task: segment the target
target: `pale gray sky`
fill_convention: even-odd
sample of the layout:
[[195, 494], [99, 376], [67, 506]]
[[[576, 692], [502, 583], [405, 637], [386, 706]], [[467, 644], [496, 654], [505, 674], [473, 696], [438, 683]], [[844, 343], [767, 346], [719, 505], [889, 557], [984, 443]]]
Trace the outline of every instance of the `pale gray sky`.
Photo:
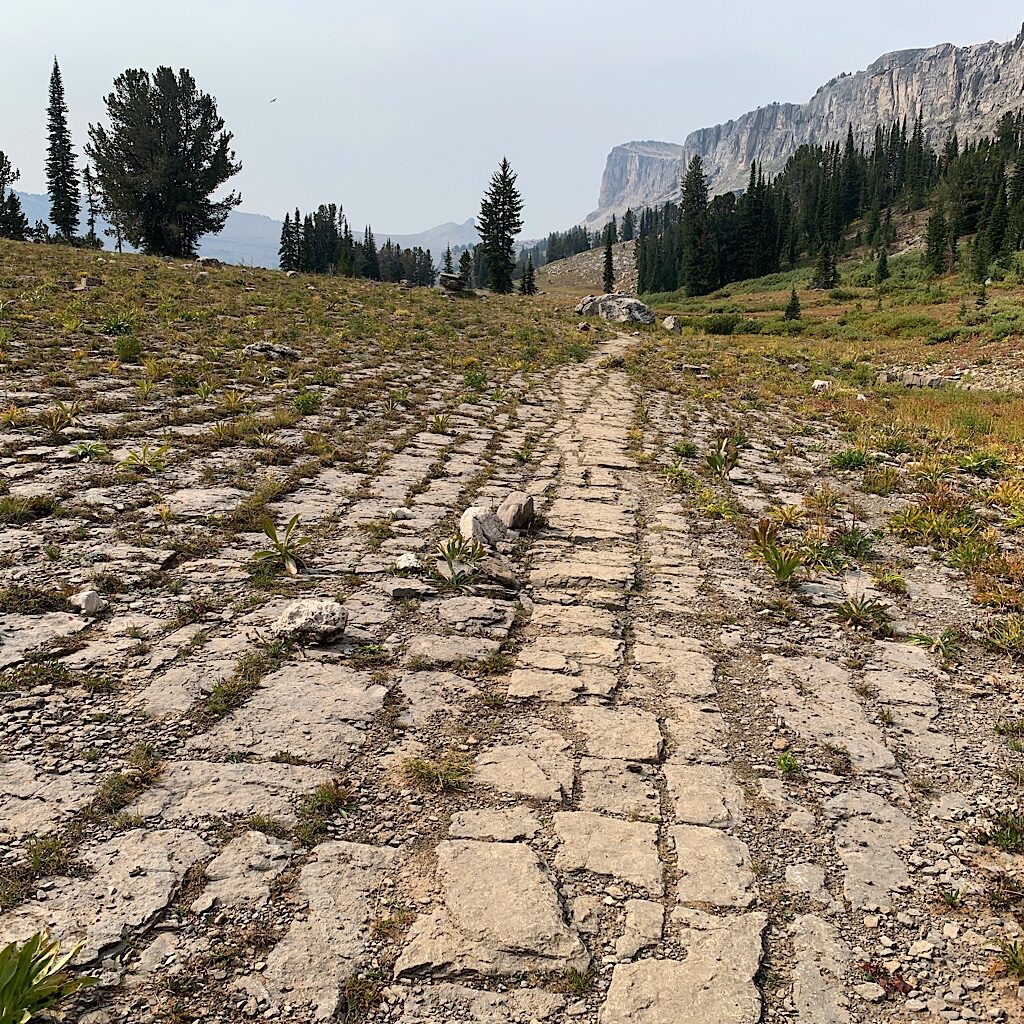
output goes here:
[[681, 142], [687, 132], [776, 100], [803, 101], [835, 74], [862, 68], [882, 53], [899, 48], [1014, 38], [1022, 23], [1020, 0], [901, 2], [897, 0], [859, 0], [857, 4], [823, 5], [820, 0], [745, 0], [699, 5], [678, 0], [521, 0], [499, 5], [487, 0], [392, 0], [359, 4], [346, 0], [182, 0], [158, 4], [141, 0], [9, 0], [3, 6], [4, 61], [0, 62], [0, 146], [22, 170], [22, 190], [43, 192], [47, 82], [54, 53], [62, 66], [78, 151], [115, 75], [127, 67], [189, 66], [201, 87], [216, 96], [245, 169], [234, 181], [243, 194], [243, 209], [281, 217], [287, 208], [340, 200], [356, 225], [370, 221], [378, 231], [411, 232], [473, 215], [487, 179], [504, 153], [519, 173], [529, 237], [566, 227], [594, 208], [605, 157], [610, 147], [633, 138]]

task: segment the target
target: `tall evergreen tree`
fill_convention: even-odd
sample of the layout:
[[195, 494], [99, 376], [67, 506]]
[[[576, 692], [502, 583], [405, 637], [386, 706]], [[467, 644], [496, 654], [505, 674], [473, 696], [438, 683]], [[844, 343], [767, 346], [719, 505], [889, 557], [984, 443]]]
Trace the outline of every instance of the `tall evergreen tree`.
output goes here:
[[289, 271], [297, 270], [297, 254], [295, 250], [291, 216], [286, 212], [281, 234], [278, 254], [280, 270]]
[[230, 147], [233, 135], [226, 131], [213, 97], [199, 90], [189, 71], [183, 68], [177, 75], [168, 67], [159, 67], [153, 76], [144, 70], [128, 69], [114, 81], [114, 91], [105, 98], [110, 127], [89, 125], [90, 143], [85, 149], [93, 162], [108, 207], [116, 211], [127, 239], [152, 254], [182, 257], [194, 256], [201, 236], [221, 231], [230, 211], [242, 201], [234, 192], [215, 202], [210, 196], [242, 168]]
[[50, 80], [48, 114], [48, 142], [46, 172], [51, 208], [50, 218], [60, 237], [66, 241], [71, 239], [77, 231], [80, 215], [80, 188], [71, 138], [67, 123], [67, 108], [63, 83], [58, 63], [55, 57]]
[[471, 287], [473, 276], [473, 259], [471, 250], [467, 249], [462, 252], [459, 261], [459, 276], [465, 287]]
[[793, 286], [789, 301], [784, 311], [784, 320], [791, 321], [799, 320], [802, 315], [801, 306], [796, 289]]
[[887, 248], [883, 245], [879, 249], [875, 267], [875, 281], [876, 285], [880, 285], [890, 277], [890, 273]]
[[635, 234], [635, 215], [631, 208], [627, 208], [623, 216], [620, 234], [621, 240], [625, 242], [634, 240]]
[[509, 293], [512, 289], [512, 277], [516, 262], [513, 244], [522, 227], [522, 198], [516, 187], [517, 177], [507, 159], [503, 158], [496, 173], [492, 176], [489, 187], [483, 198], [476, 227], [480, 236], [486, 266], [492, 290], [499, 293]]
[[454, 262], [450, 244], [449, 244], [444, 255], [442, 268], [444, 273], [449, 274], [454, 274]]
[[691, 160], [682, 184], [681, 217], [681, 239], [679, 269], [682, 284], [688, 295], [701, 295], [713, 290], [715, 279], [710, 234], [708, 230], [708, 187], [700, 156], [694, 156]]
[[83, 181], [86, 197], [86, 219], [87, 229], [86, 242], [93, 247], [101, 249], [102, 245], [95, 230], [100, 208], [100, 198], [97, 185], [90, 167], [87, 163], [83, 169]]
[[523, 275], [520, 284], [520, 294], [527, 296], [531, 296], [535, 294], [537, 290], [535, 279], [535, 271], [532, 256], [528, 256]]
[[610, 232], [605, 243], [603, 265], [603, 280], [602, 285], [604, 293], [608, 294], [614, 292], [615, 282], [612, 242]]

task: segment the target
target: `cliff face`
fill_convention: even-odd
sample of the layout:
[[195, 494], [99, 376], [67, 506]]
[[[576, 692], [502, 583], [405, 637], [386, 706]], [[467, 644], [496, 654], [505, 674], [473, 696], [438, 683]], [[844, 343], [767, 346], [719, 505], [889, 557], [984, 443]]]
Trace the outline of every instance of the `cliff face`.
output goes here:
[[701, 156], [714, 193], [744, 188], [752, 159], [761, 162], [766, 172], [777, 173], [800, 144], [843, 140], [851, 123], [858, 140], [870, 144], [876, 125], [905, 117], [910, 123], [922, 112], [927, 136], [932, 145], [941, 144], [951, 127], [956, 127], [962, 140], [991, 132], [1003, 113], [1024, 108], [1024, 28], [1016, 39], [1007, 43], [987, 43], [960, 48], [946, 44], [927, 49], [905, 50], [884, 55], [863, 71], [833, 78], [805, 104], [774, 104], [754, 110], [724, 124], [691, 132], [682, 146], [655, 142], [634, 142], [615, 147], [609, 155], [601, 186], [598, 209], [586, 220], [599, 224], [630, 206], [635, 208], [656, 204], [678, 195], [678, 182], [687, 162], [695, 155]]

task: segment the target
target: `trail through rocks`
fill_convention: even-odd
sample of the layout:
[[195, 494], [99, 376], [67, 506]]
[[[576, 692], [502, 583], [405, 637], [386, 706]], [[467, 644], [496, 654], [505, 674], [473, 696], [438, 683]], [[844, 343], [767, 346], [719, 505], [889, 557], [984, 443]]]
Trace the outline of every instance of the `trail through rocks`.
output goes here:
[[[765, 584], [723, 523], [711, 524], [638, 458], [638, 395], [617, 360], [631, 342], [621, 337], [520, 405], [515, 423], [472, 425], [463, 443], [424, 433], [361, 490], [328, 474], [288, 500], [339, 524], [318, 561], [313, 588], [330, 595], [332, 573], [358, 576], [345, 641], [290, 651], [241, 704], [207, 727], [194, 728], [190, 712], [285, 607], [273, 600], [190, 648], [186, 637], [168, 637], [135, 681], [133, 701], [143, 732], [160, 737], [161, 767], [125, 808], [113, 836], [77, 851], [75, 869], [37, 882], [0, 920], [0, 941], [24, 937], [42, 925], [81, 940], [102, 981], [78, 1019], [94, 1024], [118, 1020], [460, 1022], [578, 1021], [594, 1024], [754, 1024], [762, 1020], [839, 1024], [865, 1020], [1007, 1020], [1006, 1001], [984, 981], [993, 950], [1016, 937], [1012, 920], [975, 901], [966, 915], [942, 913], [941, 892], [967, 899], [1018, 864], [976, 845], [972, 818], [991, 785], [989, 767], [965, 779], [962, 760], [1003, 698], [950, 693], [947, 673], [920, 647], [872, 640], [855, 651], [832, 626], [783, 633], [759, 606]], [[505, 547], [503, 564], [463, 593], [388, 569], [402, 553], [424, 557], [459, 511], [486, 455], [492, 472], [473, 488], [473, 501], [496, 504], [517, 487], [531, 492], [544, 519]], [[41, 764], [34, 745], [0, 760], [0, 810], [12, 843], [72, 820], [96, 790], [80, 773]], [[404, 502], [412, 514], [376, 552], [357, 526]], [[310, 801], [326, 800], [332, 786], [346, 787], [345, 810], [310, 835]], [[770, 492], [788, 492], [797, 483], [755, 453], [747, 470]], [[458, 777], [417, 786], [409, 764], [448, 766]], [[26, 720], [39, 704], [29, 693], [4, 709], [9, 721]], [[529, 430], [538, 438], [530, 467], [510, 458]], [[799, 773], [779, 775], [777, 756], [799, 747]], [[679, 430], [668, 405], [654, 413], [666, 435]], [[42, 737], [57, 722], [44, 718], [31, 728]], [[927, 796], [910, 782], [929, 775]]]

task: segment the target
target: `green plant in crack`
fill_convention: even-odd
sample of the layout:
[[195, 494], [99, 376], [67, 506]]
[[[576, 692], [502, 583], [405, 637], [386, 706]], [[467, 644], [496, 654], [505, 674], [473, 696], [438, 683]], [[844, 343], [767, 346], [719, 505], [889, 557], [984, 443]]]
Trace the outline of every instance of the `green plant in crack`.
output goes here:
[[258, 564], [283, 569], [290, 575], [297, 575], [304, 569], [306, 564], [298, 551], [307, 544], [307, 540], [296, 535], [299, 522], [299, 514], [292, 516], [281, 533], [271, 519], [265, 518], [260, 525], [263, 532], [271, 542], [271, 547], [257, 551], [253, 556], [253, 561]]

